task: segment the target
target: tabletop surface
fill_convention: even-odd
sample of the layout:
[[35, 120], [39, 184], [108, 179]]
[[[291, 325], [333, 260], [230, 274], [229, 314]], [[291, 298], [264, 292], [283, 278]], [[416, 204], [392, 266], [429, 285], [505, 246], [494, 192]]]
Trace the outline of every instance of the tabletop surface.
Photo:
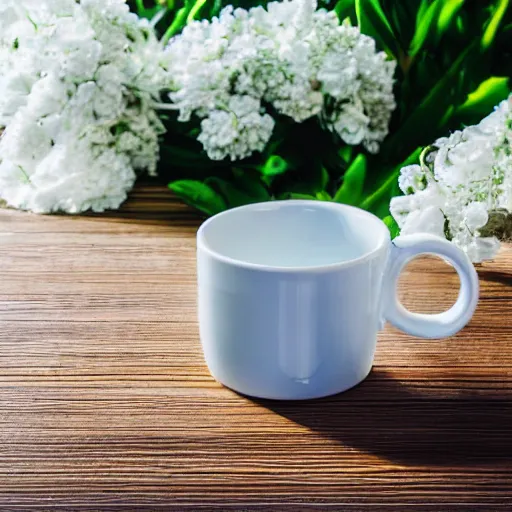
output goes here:
[[[140, 185], [120, 212], [83, 217], [41, 216], [4, 209], [0, 211], [0, 510], [157, 510], [339, 510], [343, 511], [430, 510], [435, 511], [512, 510], [512, 247], [504, 247], [496, 260], [480, 266], [481, 297], [475, 317], [467, 328], [453, 338], [433, 341], [412, 338], [388, 326], [380, 335], [374, 368], [367, 381], [346, 393], [323, 400], [296, 403], [253, 400], [238, 395], [215, 382], [204, 365], [196, 323], [195, 234], [200, 219], [161, 187]], [[404, 304], [417, 311], [441, 311], [457, 297], [458, 281], [454, 271], [439, 260], [421, 259], [405, 270], [400, 289]]]

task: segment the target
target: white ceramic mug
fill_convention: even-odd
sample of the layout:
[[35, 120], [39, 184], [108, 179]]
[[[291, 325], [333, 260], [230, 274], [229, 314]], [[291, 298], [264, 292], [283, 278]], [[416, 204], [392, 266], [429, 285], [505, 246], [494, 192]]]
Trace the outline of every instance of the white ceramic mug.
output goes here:
[[[209, 371], [221, 383], [243, 394], [270, 399], [306, 399], [327, 396], [349, 389], [362, 381], [371, 370], [378, 332], [386, 320], [409, 334], [430, 338], [448, 337], [464, 327], [473, 315], [478, 299], [478, 279], [474, 268], [465, 253], [446, 240], [430, 235], [400, 236], [391, 242], [389, 230], [381, 220], [369, 213], [353, 207], [320, 201], [289, 200], [247, 205], [220, 213], [203, 223], [197, 234], [199, 321], [201, 341]], [[398, 301], [396, 291], [399, 274], [406, 263], [419, 254], [435, 254], [450, 262], [458, 272], [461, 284], [458, 299], [451, 309], [443, 313], [430, 315], [409, 312]]]

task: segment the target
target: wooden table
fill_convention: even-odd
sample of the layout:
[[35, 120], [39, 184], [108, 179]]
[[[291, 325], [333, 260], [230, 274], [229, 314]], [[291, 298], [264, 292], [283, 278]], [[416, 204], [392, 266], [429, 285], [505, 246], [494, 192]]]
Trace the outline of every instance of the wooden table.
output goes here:
[[[288, 510], [390, 511], [512, 510], [512, 247], [504, 247], [496, 261], [480, 267], [481, 300], [472, 324], [454, 338], [437, 341], [416, 340], [389, 327], [381, 334], [373, 373], [362, 385], [342, 395], [314, 402], [290, 403], [250, 400], [222, 387], [211, 378], [203, 362], [196, 323], [195, 244], [197, 216], [159, 187], [139, 187], [121, 212], [89, 217], [39, 216], [3, 209], [0, 213], [0, 510], [211, 510]], [[458, 284], [452, 269], [435, 260], [420, 260], [405, 274], [402, 289], [405, 304], [420, 311], [440, 310], [453, 301]]]

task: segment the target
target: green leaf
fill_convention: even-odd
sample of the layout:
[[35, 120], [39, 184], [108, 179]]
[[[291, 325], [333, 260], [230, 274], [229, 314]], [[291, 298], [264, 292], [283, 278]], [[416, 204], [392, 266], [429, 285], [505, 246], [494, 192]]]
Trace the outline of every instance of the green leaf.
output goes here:
[[268, 189], [264, 185], [263, 177], [261, 177], [255, 173], [248, 172], [242, 169], [235, 168], [232, 170], [236, 186], [238, 187], [246, 193], [256, 201], [261, 202], [269, 200], [270, 196]]
[[278, 155], [271, 155], [265, 162], [263, 165], [258, 167], [258, 170], [265, 176], [273, 176], [277, 175], [282, 174], [288, 170], [289, 166], [288, 162]]
[[291, 192], [287, 192], [278, 197], [281, 199], [289, 199], [310, 200], [315, 200], [317, 199], [314, 195], [299, 193]]
[[327, 170], [323, 165], [321, 168], [320, 180], [320, 184], [321, 192], [325, 191], [324, 190], [327, 186], [329, 184], [330, 178], [329, 174]]
[[144, 17], [146, 10], [143, 0], [135, 0], [136, 11], [138, 16], [140, 17]]
[[350, 162], [352, 158], [353, 146], [345, 145], [340, 148], [338, 152], [338, 156], [345, 162], [348, 164]]
[[378, 46], [381, 46], [387, 53], [396, 57], [399, 53], [397, 41], [390, 24], [383, 10], [379, 0], [355, 0], [356, 12], [358, 24], [361, 32], [372, 37], [376, 40]]
[[396, 154], [400, 154], [404, 149], [427, 143], [436, 136], [437, 130], [441, 120], [445, 117], [446, 110], [452, 106], [454, 98], [454, 86], [455, 78], [459, 76], [463, 69], [468, 69], [473, 60], [481, 58], [476, 49], [479, 41], [474, 41], [464, 49], [438, 82], [432, 87], [424, 98], [400, 126], [384, 143], [381, 150], [381, 158], [394, 158]]
[[[159, 2], [144, 2], [144, 0], [133, 0], [132, 2], [128, 2], [133, 12], [134, 10], [139, 18], [145, 18], [150, 20], [163, 11], [174, 8], [173, 6], [163, 5]], [[146, 7], [145, 4], [147, 4], [150, 3], [152, 7]]]
[[354, 160], [344, 175], [343, 182], [334, 197], [334, 201], [340, 203], [355, 205], [359, 203], [361, 199], [366, 174], [367, 164], [366, 156], [363, 154], [359, 154]]
[[428, 38], [436, 35], [437, 28], [436, 25], [443, 6], [443, 0], [435, 0], [426, 10], [419, 22], [409, 49], [409, 55], [411, 58], [416, 56], [422, 49], [426, 43]]
[[466, 119], [471, 119], [481, 118], [492, 112], [493, 107], [509, 96], [510, 92], [509, 81], [509, 77], [490, 77], [479, 85], [475, 91], [469, 94], [465, 103], [459, 107], [456, 111], [457, 118], [461, 118], [461, 123]]
[[329, 182], [329, 175], [327, 171], [319, 160], [312, 165], [311, 172], [308, 181], [309, 181], [309, 185], [314, 192], [317, 193], [323, 191]]
[[324, 190], [322, 191], [317, 192], [316, 197], [316, 199], [324, 201], [331, 201], [332, 199], [332, 197]]
[[495, 10], [491, 17], [483, 35], [481, 43], [481, 47], [485, 50], [489, 48], [492, 44], [495, 38], [500, 24], [509, 6], [509, 0], [500, 0], [497, 5]]
[[189, 180], [180, 180], [172, 182], [168, 185], [171, 190], [188, 204], [209, 215], [213, 215], [226, 209], [227, 205], [222, 196], [205, 183], [199, 181]]
[[222, 195], [228, 207], [231, 208], [247, 204], [266, 201], [271, 198], [267, 190], [257, 178], [241, 170], [235, 170], [233, 174], [233, 179], [229, 181], [218, 177], [210, 177], [205, 180], [206, 184]]
[[236, 187], [232, 182], [216, 177], [210, 177], [205, 180], [205, 183], [220, 194], [221, 194], [229, 208], [240, 206], [254, 202], [251, 196]]
[[415, 4], [417, 3], [417, 0], [405, 2], [394, 1], [386, 3], [386, 12], [389, 23], [390, 22], [392, 30], [399, 42], [401, 48], [408, 48], [411, 40], [413, 38], [415, 31], [415, 26], [414, 26], [416, 14]]
[[413, 152], [402, 162], [393, 168], [386, 178], [377, 189], [362, 201], [359, 206], [363, 209], [371, 211], [376, 211], [381, 205], [383, 201], [388, 205], [401, 169], [404, 167], [418, 162], [419, 157], [423, 149], [420, 147]]
[[466, 0], [446, 0], [441, 10], [437, 23], [437, 29], [439, 34], [443, 34], [450, 27], [453, 20], [463, 5]]
[[338, 19], [342, 21], [348, 18], [352, 24], [357, 24], [357, 18], [354, 7], [354, 0], [338, 0], [333, 9], [336, 13], [338, 17]]
[[[169, 26], [164, 34], [161, 39], [162, 43], [165, 44], [175, 35], [181, 31], [187, 23], [187, 19], [190, 13], [195, 7], [197, 2], [201, 3], [202, 0], [198, 0], [195, 3], [194, 0], [185, 0], [185, 5], [179, 9], [176, 13], [172, 22]], [[198, 7], [201, 8], [202, 4]]]
[[209, 0], [197, 0], [194, 4], [187, 16], [187, 23], [189, 23], [195, 19], [199, 19], [200, 18], [199, 14], [201, 10], [205, 5], [208, 1]]
[[427, 10], [429, 6], [429, 0], [421, 0], [421, 2], [417, 12], [416, 18], [415, 31], [417, 31], [421, 23], [421, 21], [424, 17]]
[[384, 217], [383, 221], [386, 225], [390, 231], [391, 237], [392, 239], [399, 235], [400, 231], [400, 229], [397, 223], [394, 218], [390, 215], [389, 215], [385, 217]]

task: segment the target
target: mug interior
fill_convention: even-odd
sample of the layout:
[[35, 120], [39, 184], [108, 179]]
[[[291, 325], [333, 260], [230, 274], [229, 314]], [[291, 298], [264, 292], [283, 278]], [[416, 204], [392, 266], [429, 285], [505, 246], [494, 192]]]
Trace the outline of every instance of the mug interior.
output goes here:
[[389, 231], [383, 222], [373, 215], [357, 208], [327, 202], [300, 200], [289, 200], [247, 205], [220, 213], [205, 222], [198, 231], [198, 244], [210, 252], [233, 263], [256, 265], [277, 268], [310, 268], [356, 261], [377, 250], [390, 239]]

